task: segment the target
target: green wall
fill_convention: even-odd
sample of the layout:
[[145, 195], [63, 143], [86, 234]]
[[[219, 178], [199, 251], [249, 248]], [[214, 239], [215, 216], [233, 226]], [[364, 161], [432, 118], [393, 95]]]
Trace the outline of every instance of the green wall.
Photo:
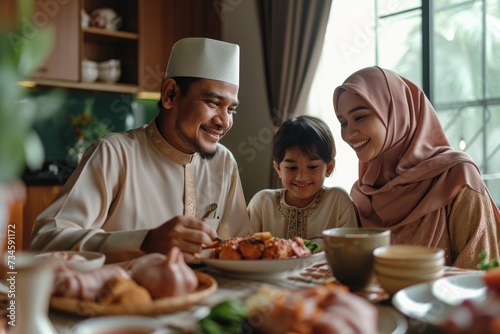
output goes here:
[[[47, 119], [38, 121], [34, 126], [39, 135], [45, 149], [45, 162], [59, 161], [71, 165], [70, 150], [76, 146], [77, 138], [73, 125], [69, 118], [81, 115], [89, 105], [93, 119], [99, 122], [99, 127], [86, 128], [86, 133], [91, 133], [92, 137], [102, 133], [101, 129], [107, 132], [119, 132], [145, 124], [152, 120], [157, 113], [156, 101], [135, 99], [132, 94], [114, 93], [93, 92], [87, 91], [67, 90], [63, 107]], [[47, 92], [43, 90], [34, 90], [29, 93], [34, 97]]]

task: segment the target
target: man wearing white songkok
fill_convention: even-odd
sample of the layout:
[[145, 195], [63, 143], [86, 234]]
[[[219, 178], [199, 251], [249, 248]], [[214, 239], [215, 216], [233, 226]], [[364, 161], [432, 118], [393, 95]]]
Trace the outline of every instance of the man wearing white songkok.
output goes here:
[[30, 249], [36, 251], [67, 250], [90, 250], [105, 253], [110, 262], [122, 261], [146, 253], [158, 252], [165, 254], [175, 245], [182, 250], [186, 261], [192, 261], [203, 245], [211, 242], [218, 234], [225, 237], [248, 234], [248, 217], [236, 161], [231, 152], [218, 142], [232, 126], [234, 113], [238, 103], [239, 75], [239, 45], [203, 38], [187, 38], [179, 41], [173, 46], [161, 92], [158, 115], [148, 125], [122, 133], [109, 134], [95, 141], [85, 153], [82, 160], [52, 204], [37, 217], [31, 239]]

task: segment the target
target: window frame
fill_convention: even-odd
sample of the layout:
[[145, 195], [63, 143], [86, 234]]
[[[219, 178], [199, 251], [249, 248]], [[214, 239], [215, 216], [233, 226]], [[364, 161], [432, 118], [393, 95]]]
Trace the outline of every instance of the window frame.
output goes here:
[[[500, 142], [488, 152], [488, 145], [495, 143], [494, 138], [489, 133], [487, 123], [489, 119], [488, 113], [492, 113], [491, 108], [500, 107], [500, 98], [491, 97], [487, 95], [489, 82], [488, 77], [487, 55], [485, 51], [487, 46], [487, 15], [488, 9], [487, 4], [487, 0], [465, 0], [458, 3], [449, 5], [449, 7], [457, 6], [461, 6], [465, 4], [480, 1], [482, 10], [482, 25], [483, 31], [481, 45], [481, 56], [482, 62], [481, 66], [482, 86], [481, 98], [477, 98], [473, 100], [442, 103], [436, 103], [434, 97], [434, 83], [436, 78], [434, 76], [434, 27], [435, 1], [429, 0], [422, 0], [420, 6], [392, 12], [384, 15], [379, 15], [377, 11], [379, 7], [378, 0], [375, 0], [375, 63], [379, 65], [379, 20], [395, 17], [417, 10], [421, 10], [422, 62], [422, 89], [439, 114], [441, 110], [449, 110], [456, 109], [458, 114], [469, 107], [477, 107], [482, 113], [482, 128], [481, 126], [482, 142], [480, 145], [481, 157], [481, 161], [476, 161], [482, 171], [485, 182], [488, 187], [492, 186], [500, 188], [500, 171], [494, 171], [494, 158], [496, 154], [500, 154]], [[490, 183], [497, 179], [497, 184]], [[496, 201], [498, 206], [500, 197]]]

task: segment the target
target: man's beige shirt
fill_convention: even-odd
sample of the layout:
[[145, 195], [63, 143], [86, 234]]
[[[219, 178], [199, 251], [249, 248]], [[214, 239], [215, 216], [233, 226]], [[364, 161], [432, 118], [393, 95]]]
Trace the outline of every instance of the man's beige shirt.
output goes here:
[[160, 134], [154, 119], [150, 124], [124, 133], [107, 135], [94, 142], [86, 152], [81, 162], [52, 204], [37, 217], [31, 239], [30, 249], [38, 251], [67, 250], [91, 250], [103, 252], [114, 259], [128, 258], [140, 255], [140, 246], [148, 230], [157, 227], [175, 216], [184, 214], [185, 206], [184, 196], [185, 176], [184, 166], [191, 163], [194, 170], [197, 215], [202, 218], [216, 203], [217, 209], [211, 212], [207, 221], [222, 237], [248, 234], [249, 220], [236, 161], [230, 151], [221, 144], [213, 160], [204, 160], [197, 154], [190, 155], [180, 152], [167, 143]]

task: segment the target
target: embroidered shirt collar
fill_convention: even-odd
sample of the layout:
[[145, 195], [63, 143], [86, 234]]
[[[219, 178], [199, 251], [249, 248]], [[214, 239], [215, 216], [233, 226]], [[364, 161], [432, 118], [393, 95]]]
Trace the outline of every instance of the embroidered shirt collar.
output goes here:
[[316, 193], [314, 198], [311, 203], [307, 206], [302, 208], [298, 208], [294, 206], [292, 206], [287, 203], [286, 204], [285, 195], [287, 188], [279, 189], [276, 194], [277, 201], [277, 204], [289, 209], [304, 210], [316, 210], [317, 207], [322, 198], [325, 191], [325, 187], [323, 185]]
[[192, 160], [194, 154], [189, 154], [182, 152], [175, 148], [164, 139], [161, 135], [157, 127], [156, 122], [156, 116], [146, 127], [146, 132], [148, 136], [152, 141], [157, 150], [170, 159], [180, 164], [184, 165], [189, 164]]

